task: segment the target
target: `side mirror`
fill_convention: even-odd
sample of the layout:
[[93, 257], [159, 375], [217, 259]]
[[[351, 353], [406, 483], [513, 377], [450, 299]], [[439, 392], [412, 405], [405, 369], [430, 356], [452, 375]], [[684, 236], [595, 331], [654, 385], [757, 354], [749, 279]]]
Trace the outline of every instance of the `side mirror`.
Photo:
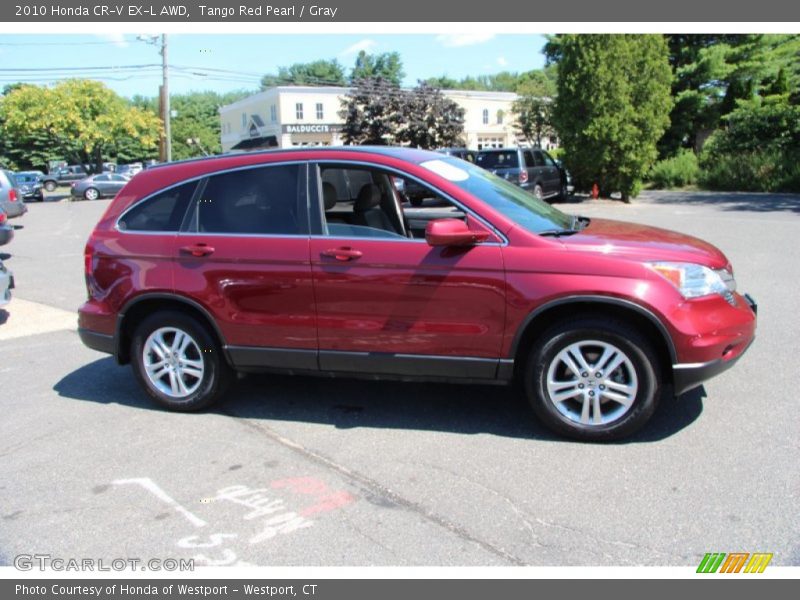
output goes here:
[[486, 240], [489, 236], [488, 232], [478, 232], [470, 230], [465, 222], [459, 219], [447, 218], [431, 220], [427, 225], [425, 234], [426, 242], [431, 246], [471, 246], [477, 244]]

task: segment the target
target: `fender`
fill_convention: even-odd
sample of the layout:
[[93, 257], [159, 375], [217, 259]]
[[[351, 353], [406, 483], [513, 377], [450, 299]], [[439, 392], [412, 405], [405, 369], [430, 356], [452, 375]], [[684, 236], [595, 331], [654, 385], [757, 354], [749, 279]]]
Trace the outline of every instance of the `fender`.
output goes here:
[[557, 306], [576, 303], [591, 303], [611, 305], [631, 310], [644, 317], [654, 325], [660, 333], [667, 347], [672, 364], [677, 363], [677, 354], [671, 337], [665, 325], [652, 311], [634, 302], [614, 297], [601, 295], [572, 295], [550, 301], [538, 307], [528, 315], [518, 328], [513, 340], [510, 353], [511, 358], [515, 356], [521, 339], [529, 325], [539, 316], [546, 311]]

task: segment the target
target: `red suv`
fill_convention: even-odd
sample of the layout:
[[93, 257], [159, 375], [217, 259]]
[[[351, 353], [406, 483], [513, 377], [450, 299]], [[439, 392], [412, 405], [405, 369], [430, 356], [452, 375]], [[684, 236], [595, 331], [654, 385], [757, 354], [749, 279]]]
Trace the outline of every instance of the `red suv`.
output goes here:
[[[84, 254], [89, 300], [80, 308], [79, 332], [86, 346], [113, 354], [121, 365], [130, 362], [145, 391], [158, 403], [172, 410], [200, 410], [222, 395], [236, 370], [481, 383], [521, 382], [536, 413], [547, 426], [564, 435], [586, 440], [611, 440], [631, 434], [653, 415], [662, 385], [679, 395], [733, 365], [754, 339], [755, 302], [737, 292], [730, 263], [715, 246], [681, 234], [640, 225], [570, 216], [469, 162], [416, 149], [355, 147], [284, 150], [224, 156], [164, 165], [140, 173], [116, 197], [92, 233]], [[406, 181], [427, 188], [436, 208], [414, 208], [403, 195]]]

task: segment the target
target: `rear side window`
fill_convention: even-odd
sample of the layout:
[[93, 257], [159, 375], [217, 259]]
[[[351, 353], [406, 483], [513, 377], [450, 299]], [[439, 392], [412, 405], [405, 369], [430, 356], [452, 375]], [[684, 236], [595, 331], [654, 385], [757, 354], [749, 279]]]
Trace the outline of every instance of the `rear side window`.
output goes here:
[[535, 165], [538, 166], [545, 166], [545, 161], [542, 152], [538, 151], [534, 151]]
[[477, 160], [476, 164], [485, 169], [516, 168], [519, 166], [518, 152], [514, 151], [512, 152], [490, 152], [478, 154]]
[[156, 195], [135, 206], [124, 214], [118, 222], [119, 229], [125, 231], [176, 232], [180, 229], [181, 224], [197, 185], [196, 181], [171, 188]]
[[197, 232], [237, 234], [295, 234], [306, 233], [307, 227], [299, 209], [301, 189], [300, 165], [278, 165], [230, 172], [209, 177], [197, 201], [194, 223]]

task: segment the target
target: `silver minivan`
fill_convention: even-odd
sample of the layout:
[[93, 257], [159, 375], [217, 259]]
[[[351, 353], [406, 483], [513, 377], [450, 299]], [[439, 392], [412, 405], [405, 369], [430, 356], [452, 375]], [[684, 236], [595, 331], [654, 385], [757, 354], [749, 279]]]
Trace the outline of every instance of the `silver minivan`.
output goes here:
[[20, 189], [12, 172], [7, 170], [0, 170], [0, 205], [5, 211], [9, 219], [21, 216], [27, 211], [27, 207], [24, 202], [22, 190]]

